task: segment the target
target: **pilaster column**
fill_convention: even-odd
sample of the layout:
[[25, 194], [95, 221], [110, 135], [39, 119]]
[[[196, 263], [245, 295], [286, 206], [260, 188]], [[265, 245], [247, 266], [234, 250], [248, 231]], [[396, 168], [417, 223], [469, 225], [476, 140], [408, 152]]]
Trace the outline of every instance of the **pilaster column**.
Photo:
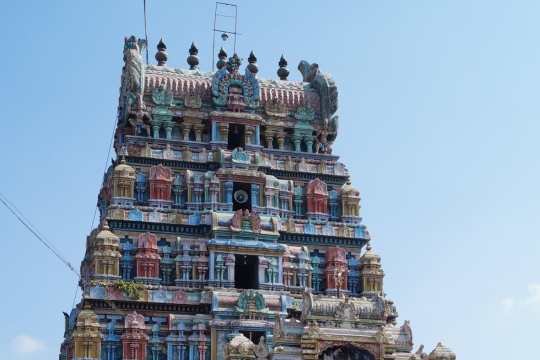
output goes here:
[[158, 139], [159, 137], [159, 132], [160, 126], [158, 125], [153, 125], [152, 127], [153, 133], [153, 137], [154, 139]]
[[272, 134], [268, 134], [268, 132], [265, 136], [266, 144], [268, 149], [273, 149], [273, 138]]
[[278, 283], [283, 284], [283, 259], [280, 255], [278, 258]]
[[251, 184], [251, 203], [253, 207], [258, 207], [259, 205], [259, 195], [260, 197], [259, 189], [259, 185], [257, 184]]
[[306, 137], [305, 140], [308, 154], [313, 152], [313, 138], [311, 137]]
[[191, 124], [187, 123], [184, 123], [183, 126], [182, 130], [183, 136], [183, 140], [185, 141], [189, 141], [189, 136], [191, 128]]
[[233, 261], [231, 262], [226, 262], [227, 269], [228, 275], [228, 281], [234, 284], [235, 280], [234, 273], [235, 262]]
[[225, 203], [226, 203], [232, 206], [233, 200], [233, 193], [232, 195], [233, 189], [233, 182], [231, 181], [227, 181], [224, 183], [225, 197]]
[[202, 140], [202, 131], [204, 126], [201, 124], [196, 124], [194, 126], [196, 141], [201, 142]]
[[178, 353], [178, 360], [183, 360], [185, 357], [185, 351], [186, 345], [183, 344], [185, 343], [181, 343], [178, 348], [179, 348]]
[[219, 123], [219, 129], [220, 141], [226, 142], [228, 138], [228, 130], [229, 132], [228, 124], [226, 123]]
[[253, 127], [249, 126], [246, 126], [245, 131], [245, 144], [248, 145], [252, 144], [252, 136], [255, 131]]
[[214, 121], [212, 121], [211, 126], [211, 141], [219, 141], [219, 135], [217, 125], [218, 124]]
[[294, 151], [299, 152], [301, 151], [301, 138], [297, 136], [295, 136], [293, 137], [294, 147], [295, 147]]
[[261, 145], [260, 142], [260, 127], [258, 124], [255, 128], [255, 144], [257, 145]]
[[166, 139], [169, 140], [172, 138], [172, 128], [173, 128], [172, 124], [169, 124], [165, 126], [166, 135]]
[[283, 150], [284, 148], [284, 139], [285, 141], [284, 135], [280, 134], [279, 133], [277, 138], [278, 146], [279, 150]]
[[260, 257], [259, 257], [258, 276], [258, 283], [260, 284], [264, 284], [266, 283], [265, 278], [265, 272], [268, 262], [269, 261], [262, 262]]
[[209, 274], [208, 279], [209, 277], [209, 282], [211, 282], [215, 280], [214, 276], [215, 266], [215, 252], [210, 250], [208, 259], [209, 265]]

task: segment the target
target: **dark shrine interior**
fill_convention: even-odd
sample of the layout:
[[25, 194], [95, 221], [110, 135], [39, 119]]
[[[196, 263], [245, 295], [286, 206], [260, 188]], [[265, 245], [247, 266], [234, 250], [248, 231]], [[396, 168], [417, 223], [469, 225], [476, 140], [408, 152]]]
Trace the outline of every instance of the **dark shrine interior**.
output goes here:
[[235, 254], [235, 288], [240, 289], [258, 289], [258, 257], [253, 255]]
[[245, 183], [235, 182], [233, 186], [233, 211], [236, 211], [240, 209], [246, 209], [251, 211], [251, 199], [250, 195], [251, 189], [251, 184]]
[[241, 124], [233, 124], [229, 124], [228, 139], [228, 150], [233, 150], [238, 147], [245, 148], [245, 126]]

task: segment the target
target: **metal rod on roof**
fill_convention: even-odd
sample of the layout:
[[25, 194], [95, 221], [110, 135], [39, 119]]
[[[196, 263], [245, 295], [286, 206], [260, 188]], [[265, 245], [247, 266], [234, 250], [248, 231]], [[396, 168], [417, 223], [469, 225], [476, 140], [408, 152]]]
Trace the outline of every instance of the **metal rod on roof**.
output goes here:
[[149, 61], [149, 53], [148, 46], [149, 48], [147, 29], [147, 19], [146, 4], [146, 0], [143, 0], [143, 4], [144, 22], [144, 27], [146, 46], [146, 62], [148, 65]]
[[[237, 32], [238, 18], [238, 7], [236, 4], [221, 2], [216, 2], [215, 4], [214, 19], [213, 26], [212, 59], [212, 72], [215, 68], [215, 55], [216, 35], [216, 31], [222, 35], [224, 42], [228, 37], [224, 36], [228, 34], [234, 36], [233, 49], [233, 53], [236, 53], [237, 41], [237, 35], [242, 35]], [[234, 30], [225, 30], [221, 28], [216, 28], [218, 21], [218, 17], [230, 18], [234, 18]], [[234, 15], [224, 14], [220, 6], [225, 6], [234, 7]], [[226, 29], [229, 26], [225, 26]]]
[[234, 29], [234, 53], [236, 53], [236, 49], [237, 33], [237, 6], [234, 6], [235, 10], [235, 14], [234, 18], [235, 22]]
[[218, 2], [216, 2], [215, 7], [214, 19], [213, 28], [214, 29], [213, 34], [212, 54], [211, 65], [212, 63], [212, 71], [214, 71], [215, 53], [215, 46], [216, 26], [217, 12]]

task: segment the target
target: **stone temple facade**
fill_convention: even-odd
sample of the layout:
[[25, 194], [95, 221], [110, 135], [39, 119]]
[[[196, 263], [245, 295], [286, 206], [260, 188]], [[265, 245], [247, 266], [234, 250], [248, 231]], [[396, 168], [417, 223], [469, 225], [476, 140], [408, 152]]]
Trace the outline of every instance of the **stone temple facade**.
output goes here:
[[243, 69], [241, 58], [219, 51], [216, 72], [199, 71], [198, 49], [192, 44], [187, 59], [189, 70], [170, 68], [166, 46], [161, 40], [157, 46], [156, 65], [146, 64], [141, 55], [146, 43], [133, 36], [125, 39], [115, 144], [116, 159], [105, 175], [98, 199], [101, 223], [87, 238], [85, 257], [81, 264], [82, 301], [65, 318], [65, 332], [59, 358], [73, 360], [235, 360], [256, 359], [453, 360], [456, 356], [441, 343], [429, 354], [414, 349], [410, 322], [398, 324], [396, 306], [384, 293], [381, 259], [370, 246], [370, 236], [360, 216], [360, 193], [349, 181], [349, 173], [331, 149], [338, 130], [337, 86], [331, 77], [319, 71], [318, 65], [302, 61], [298, 67], [304, 81], [288, 81], [287, 61], [281, 56], [276, 80], [259, 80], [256, 56], [251, 52]]

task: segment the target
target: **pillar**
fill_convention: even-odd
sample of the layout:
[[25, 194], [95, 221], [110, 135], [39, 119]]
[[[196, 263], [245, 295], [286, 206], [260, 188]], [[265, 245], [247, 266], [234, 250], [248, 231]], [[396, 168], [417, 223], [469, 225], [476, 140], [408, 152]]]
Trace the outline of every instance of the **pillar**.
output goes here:
[[219, 137], [219, 133], [217, 128], [217, 124], [214, 120], [211, 124], [211, 141], [215, 142], [220, 140]]
[[252, 207], [258, 207], [259, 205], [260, 188], [258, 184], [251, 184], [251, 201]]
[[297, 136], [296, 135], [293, 139], [295, 149], [294, 150], [294, 151], [299, 152], [301, 151], [301, 138], [300, 138]]
[[246, 126], [245, 129], [245, 144], [247, 145], [251, 145], [253, 144], [252, 140], [252, 136], [254, 132], [254, 131], [253, 127], [249, 126]]
[[189, 135], [191, 128], [191, 124], [184, 123], [183, 126], [182, 133], [183, 131], [183, 140], [185, 141], [189, 141]]
[[256, 145], [260, 145], [260, 127], [258, 124], [255, 128], [255, 143]]
[[201, 124], [196, 124], [198, 125], [194, 125], [195, 135], [196, 139], [194, 139], [198, 142], [201, 142], [202, 140], [202, 135], [203, 125]]
[[279, 133], [277, 138], [278, 146], [279, 150], [283, 150], [284, 148], [284, 136], [280, 134]]
[[283, 284], [283, 259], [280, 255], [278, 258], [278, 282], [279, 284]]
[[166, 139], [169, 140], [172, 138], [172, 124], [167, 124], [169, 125], [165, 126], [166, 135]]
[[215, 264], [215, 252], [210, 250], [208, 259], [209, 265], [209, 274], [208, 278], [210, 283], [215, 280], [214, 275], [215, 268], [214, 270]]
[[159, 130], [160, 126], [158, 125], [153, 125], [152, 127], [153, 133], [153, 137], [154, 139], [158, 139], [159, 137]]
[[305, 138], [307, 150], [308, 153], [312, 153], [313, 151], [313, 139], [311, 137], [307, 137]]
[[225, 199], [225, 203], [231, 206], [232, 206], [233, 200], [233, 182], [231, 181], [227, 181], [224, 183]]
[[219, 126], [219, 129], [220, 141], [225, 142], [227, 142], [228, 136], [228, 131], [229, 131], [227, 123], [219, 123], [218, 128]]
[[265, 136], [266, 144], [268, 149], [273, 149], [273, 138], [272, 134], [266, 134]]

